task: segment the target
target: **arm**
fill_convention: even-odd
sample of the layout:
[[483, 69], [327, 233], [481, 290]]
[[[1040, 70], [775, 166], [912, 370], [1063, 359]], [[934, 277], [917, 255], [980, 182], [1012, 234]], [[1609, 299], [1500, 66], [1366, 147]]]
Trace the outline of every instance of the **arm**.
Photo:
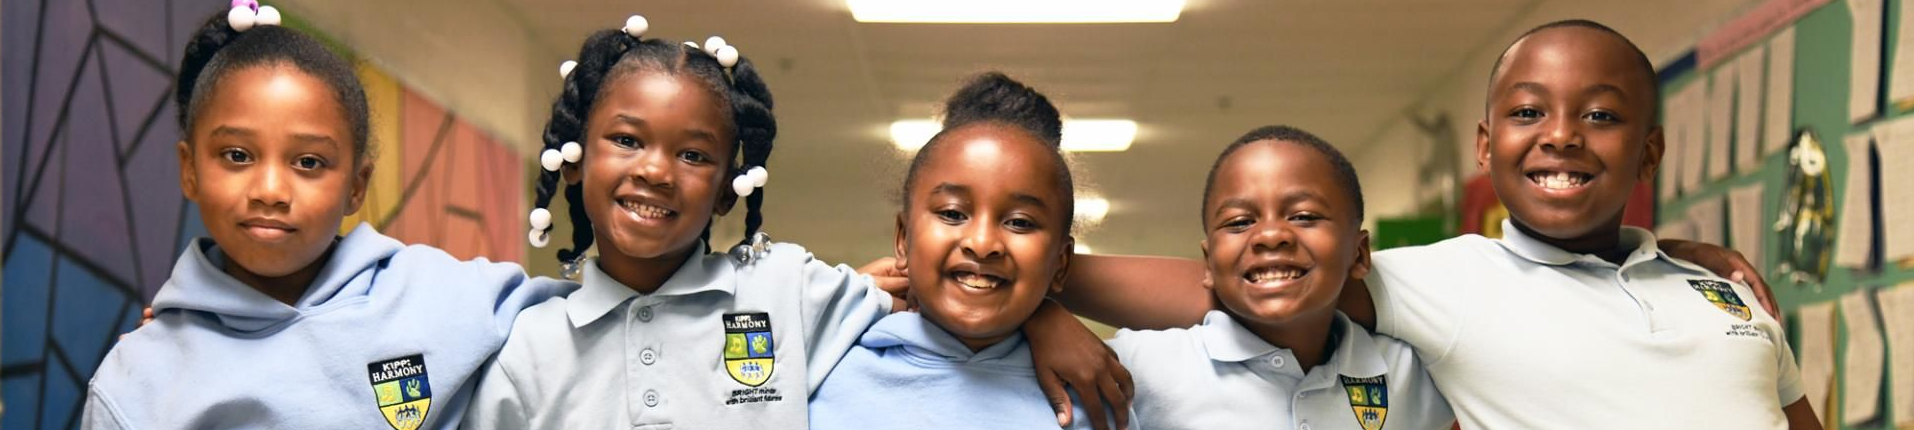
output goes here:
[[1789, 430], [1822, 430], [1822, 425], [1814, 413], [1811, 406], [1805, 397], [1804, 397], [1784, 407], [1783, 411], [1789, 422]]
[[[1120, 363], [1115, 353], [1068, 311], [1053, 301], [1045, 300], [1022, 328], [1029, 339], [1033, 364], [1036, 369], [1039, 385], [1057, 415], [1059, 426], [1066, 426], [1075, 421], [1071, 398], [1064, 385], [1075, 386], [1094, 429], [1124, 429], [1129, 427], [1130, 398], [1134, 395], [1134, 385], [1130, 374]], [[1110, 426], [1101, 408], [1106, 402], [1115, 420], [1115, 427]]]
[[517, 385], [506, 371], [502, 356], [497, 356], [485, 363], [482, 373], [475, 381], [477, 387], [460, 424], [460, 429], [527, 428], [531, 427], [530, 415]]
[[107, 399], [98, 387], [92, 387], [86, 400], [79, 428], [90, 430], [114, 430], [131, 428], [123, 423], [124, 419]]
[[1063, 291], [1052, 296], [1060, 305], [1088, 318], [1114, 326], [1137, 329], [1161, 329], [1187, 327], [1201, 323], [1205, 314], [1216, 307], [1212, 294], [1201, 285], [1205, 269], [1200, 261], [1165, 257], [1094, 255], [1078, 254], [1071, 257], [1068, 275]]

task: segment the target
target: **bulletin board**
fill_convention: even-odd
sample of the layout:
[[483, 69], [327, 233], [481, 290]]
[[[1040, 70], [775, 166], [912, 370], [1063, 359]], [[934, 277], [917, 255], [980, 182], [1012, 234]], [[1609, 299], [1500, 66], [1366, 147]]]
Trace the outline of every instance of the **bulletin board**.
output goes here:
[[[1889, 96], [1894, 81], [1897, 42], [1903, 30], [1900, 16], [1905, 0], [1836, 0], [1814, 6], [1771, 31], [1750, 32], [1756, 42], [1742, 48], [1710, 52], [1714, 60], [1700, 60], [1694, 51], [1660, 71], [1663, 124], [1668, 143], [1658, 181], [1657, 233], [1727, 245], [1753, 258], [1773, 288], [1785, 318], [1790, 343], [1805, 368], [1813, 349], [1832, 350], [1832, 382], [1827, 402], [1817, 407], [1828, 429], [1882, 430], [1914, 427], [1914, 417], [1894, 413], [1896, 404], [1914, 404], [1914, 396], [1892, 392], [1893, 377], [1914, 378], [1895, 370], [1914, 368], [1914, 354], [1894, 354], [1894, 348], [1914, 349], [1908, 345], [1891, 346], [1888, 331], [1914, 330], [1904, 312], [1882, 312], [1901, 308], [1882, 301], [1893, 292], [1914, 290], [1914, 258], [1893, 258], [1888, 248], [1914, 247], [1914, 243], [1896, 243], [1886, 229], [1892, 218], [1883, 208], [1914, 208], [1914, 181], [1900, 182], [1901, 172], [1886, 172], [1914, 155], [1914, 138], [1898, 142], [1875, 139], [1871, 156], [1851, 153], [1844, 140], [1899, 122], [1914, 123], [1914, 99], [1898, 102]], [[1863, 264], [1830, 262], [1820, 280], [1784, 275], [1781, 269], [1786, 236], [1777, 231], [1791, 187], [1790, 148], [1803, 130], [1811, 132], [1822, 145], [1834, 229], [1825, 252], [1834, 253], [1843, 245], [1868, 241]], [[1856, 291], [1870, 291], [1857, 318], [1872, 316], [1882, 362], [1875, 418], [1851, 423], [1846, 413], [1850, 397], [1848, 380], [1853, 328], [1847, 322], [1850, 307], [1842, 301]], [[1879, 81], [1871, 103], [1876, 113], [1857, 120], [1850, 114], [1851, 84], [1856, 82], [1854, 70], [1856, 44], [1857, 16], [1879, 18]], [[1804, 310], [1819, 308], [1824, 318], [1830, 305], [1833, 309], [1831, 343], [1804, 342]], [[1745, 76], [1751, 69], [1766, 77], [1792, 73], [1791, 84], [1742, 85], [1723, 75]], [[1849, 212], [1864, 215], [1856, 226], [1868, 229], [1858, 239], [1841, 237]], [[1721, 132], [1733, 137], [1753, 131], [1759, 137], [1723, 150], [1715, 146]], [[1748, 217], [1759, 235], [1736, 234], [1738, 217]], [[1850, 174], [1858, 168], [1874, 174], [1863, 184], [1851, 183]], [[1720, 89], [1733, 90], [1733, 104], [1710, 101]], [[1696, 169], [1692, 156], [1704, 158], [1698, 180], [1682, 177]], [[1850, 199], [1849, 189], [1858, 185], [1871, 187], [1862, 197]], [[1711, 111], [1733, 105], [1735, 113], [1724, 120]], [[1707, 170], [1726, 160], [1727, 173], [1714, 176]], [[1741, 114], [1749, 105], [1762, 106], [1762, 114]], [[1752, 93], [1761, 103], [1741, 103]], [[1792, 107], [1769, 115], [1770, 106]], [[1754, 156], [1743, 162], [1736, 160], [1752, 149]], [[1787, 121], [1785, 127], [1771, 126], [1777, 118]], [[1754, 56], [1752, 68], [1742, 62], [1746, 56]], [[1775, 0], [1768, 3], [1807, 3], [1802, 1]]]

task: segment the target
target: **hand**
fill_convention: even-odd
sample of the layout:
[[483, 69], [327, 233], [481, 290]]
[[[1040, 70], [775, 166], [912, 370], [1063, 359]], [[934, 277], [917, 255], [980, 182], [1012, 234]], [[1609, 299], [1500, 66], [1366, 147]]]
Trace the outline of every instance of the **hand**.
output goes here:
[[1742, 254], [1737, 251], [1710, 244], [1682, 240], [1667, 239], [1658, 241], [1658, 246], [1670, 255], [1696, 264], [1730, 280], [1748, 285], [1754, 292], [1761, 307], [1779, 321], [1781, 316], [1777, 303], [1773, 296], [1771, 289], [1755, 268]]
[[[1093, 428], [1100, 430], [1128, 429], [1130, 401], [1134, 394], [1134, 386], [1130, 374], [1120, 363], [1113, 351], [1062, 306], [1046, 299], [1035, 314], [1022, 327], [1030, 341], [1033, 363], [1037, 372], [1039, 386], [1057, 414], [1059, 426], [1068, 426], [1076, 417], [1072, 417], [1072, 403], [1064, 385], [1075, 387], [1089, 416]], [[1115, 428], [1109, 425], [1103, 407], [1107, 404], [1115, 420]]]
[[896, 259], [892, 257], [885, 257], [873, 261], [857, 269], [858, 273], [872, 276], [878, 288], [899, 299], [906, 298], [908, 290], [907, 272], [896, 269], [895, 265]]
[[[153, 321], [153, 309], [150, 307], [143, 308], [142, 317], [139, 324], [136, 328], [144, 326]], [[129, 333], [121, 334], [119, 339], [124, 340]]]

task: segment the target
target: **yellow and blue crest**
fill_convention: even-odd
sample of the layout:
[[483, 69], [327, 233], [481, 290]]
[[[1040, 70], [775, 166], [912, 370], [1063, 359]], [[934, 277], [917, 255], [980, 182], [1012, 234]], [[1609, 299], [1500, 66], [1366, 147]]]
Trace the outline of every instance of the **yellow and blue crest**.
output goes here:
[[396, 430], [416, 430], [422, 425], [431, 407], [431, 389], [424, 359], [420, 354], [368, 363], [369, 379], [376, 397], [379, 409], [388, 423]]
[[1385, 376], [1379, 375], [1374, 377], [1360, 378], [1338, 375], [1357, 421], [1364, 430], [1378, 430], [1382, 428], [1387, 415], [1388, 399]]
[[1746, 321], [1751, 319], [1751, 313], [1749, 308], [1736, 293], [1730, 284], [1721, 281], [1706, 279], [1689, 279], [1688, 283], [1707, 300], [1723, 311], [1742, 320]]
[[730, 377], [741, 384], [752, 387], [760, 386], [770, 379], [775, 367], [775, 347], [768, 313], [747, 313], [724, 314], [722, 318], [725, 330], [725, 339], [723, 353], [725, 368]]

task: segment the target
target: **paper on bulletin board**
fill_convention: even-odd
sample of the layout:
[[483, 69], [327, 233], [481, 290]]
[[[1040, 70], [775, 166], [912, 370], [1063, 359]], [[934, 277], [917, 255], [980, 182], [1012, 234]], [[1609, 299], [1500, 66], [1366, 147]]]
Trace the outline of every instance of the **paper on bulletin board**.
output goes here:
[[1914, 23], [1914, 9], [1903, 4], [1899, 11], [1899, 21], [1903, 27], [1897, 36], [1891, 65], [1889, 97], [1890, 104], [1897, 104], [1903, 102], [1914, 102], [1914, 31], [1908, 31], [1910, 23]]
[[1802, 341], [1798, 350], [1800, 357], [1799, 361], [1804, 392], [1812, 408], [1821, 422], [1825, 422], [1829, 414], [1827, 406], [1832, 387], [1834, 372], [1834, 319], [1835, 301], [1803, 305], [1797, 309], [1801, 326]]
[[1843, 371], [1843, 423], [1852, 427], [1871, 420], [1879, 413], [1879, 396], [1883, 373], [1884, 351], [1871, 297], [1872, 289], [1860, 288], [1842, 296], [1840, 300], [1841, 311], [1847, 330], [1846, 361]]
[[1703, 243], [1716, 244], [1724, 243], [1724, 231], [1722, 223], [1723, 213], [1723, 200], [1719, 197], [1697, 200], [1687, 208], [1687, 218], [1694, 227], [1694, 241]]
[[1744, 54], [1734, 63], [1737, 68], [1736, 74], [1737, 90], [1734, 147], [1735, 172], [1749, 172], [1757, 169], [1762, 143], [1760, 134], [1761, 130], [1763, 92], [1767, 84], [1763, 76], [1763, 69], [1765, 65], [1765, 46], [1757, 45]]
[[[1832, 264], [1841, 267], [1862, 267], [1866, 265], [1869, 251], [1873, 238], [1871, 199], [1871, 171], [1865, 167], [1866, 155], [1874, 140], [1874, 133], [1856, 133], [1845, 136], [1843, 143], [1849, 161], [1846, 171], [1846, 180], [1842, 186], [1843, 191], [1838, 202], [1839, 220], [1835, 227], [1837, 231], [1836, 247]], [[1878, 129], [1875, 134], [1892, 134], [1888, 129]]]
[[1894, 419], [1893, 426], [1897, 428], [1914, 428], [1914, 281], [1897, 287], [1886, 288], [1880, 291], [1877, 297], [1888, 349], [1890, 386], [1888, 411]]
[[1684, 88], [1676, 97], [1682, 107], [1679, 111], [1671, 111], [1671, 115], [1680, 115], [1682, 126], [1678, 134], [1682, 142], [1679, 162], [1680, 188], [1685, 193], [1693, 192], [1700, 189], [1704, 175], [1704, 163], [1708, 145], [1706, 138], [1707, 108], [1707, 81], [1705, 77]]
[[[1682, 189], [1682, 178], [1683, 163], [1673, 161], [1670, 157], [1682, 157], [1686, 152], [1686, 145], [1690, 144], [1687, 134], [1692, 124], [1687, 121], [1696, 107], [1688, 104], [1686, 97], [1689, 90], [1685, 89], [1666, 98], [1664, 109], [1664, 149], [1666, 156], [1658, 171], [1659, 201], [1671, 201]], [[1689, 88], [1697, 86], [1691, 84]]]
[[1681, 219], [1669, 220], [1665, 221], [1656, 227], [1654, 233], [1657, 239], [1669, 239], [1694, 240], [1695, 234], [1693, 223], [1684, 217], [1678, 217]]
[[1858, 123], [1877, 115], [1877, 101], [1880, 89], [1880, 79], [1881, 49], [1884, 0], [1846, 0], [1853, 21], [1852, 32], [1850, 75], [1849, 114], [1850, 123]]
[[[1767, 82], [1763, 139], [1765, 149], [1762, 153], [1773, 153], [1785, 150], [1792, 138], [1793, 76], [1795, 37], [1794, 26], [1788, 26], [1777, 32], [1771, 39], [1768, 46], [1768, 55]], [[1910, 11], [1914, 8], [1903, 8]]]
[[1762, 200], [1764, 184], [1758, 182], [1736, 188], [1729, 192], [1730, 241], [1732, 248], [1738, 251], [1749, 261], [1757, 267], [1763, 267], [1762, 224]]
[[1714, 70], [1707, 96], [1707, 131], [1708, 147], [1706, 179], [1715, 180], [1726, 177], [1730, 172], [1733, 125], [1734, 93], [1737, 68], [1725, 65]]
[[[1894, 262], [1914, 256], [1914, 200], [1914, 175], [1914, 139], [1914, 117], [1905, 117], [1887, 124], [1887, 136], [1878, 137], [1874, 147], [1878, 154], [1879, 178], [1874, 184], [1880, 188], [1877, 193], [1880, 198], [1880, 214], [1883, 231], [1878, 233], [1884, 238], [1883, 261]], [[1856, 157], [1850, 152], [1850, 168], [1855, 165]]]

